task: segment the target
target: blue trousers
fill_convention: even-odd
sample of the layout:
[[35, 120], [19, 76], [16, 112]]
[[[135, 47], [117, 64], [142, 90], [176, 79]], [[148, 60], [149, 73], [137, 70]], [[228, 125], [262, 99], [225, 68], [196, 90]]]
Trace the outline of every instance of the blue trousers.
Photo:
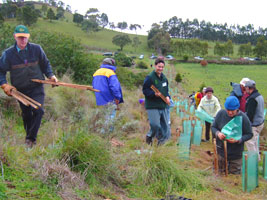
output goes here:
[[167, 109], [147, 109], [148, 117], [148, 118], [150, 122], [150, 129], [148, 133], [147, 134], [148, 137], [153, 137], [151, 138], [157, 137], [158, 141], [158, 144], [163, 144], [168, 138], [168, 133], [169, 129], [168, 122], [168, 118]]
[[[19, 102], [22, 113], [23, 122], [24, 124], [24, 128], [26, 132], [26, 139], [28, 139], [34, 142], [37, 138], [37, 134], [41, 124], [42, 117], [44, 113], [44, 111], [42, 107], [39, 107], [39, 109], [34, 109], [34, 108], [30, 106], [26, 106], [20, 102]], [[44, 103], [44, 99], [45, 95], [43, 86], [42, 85], [29, 89], [25, 90], [21, 90], [19, 91], [31, 98], [43, 105]]]

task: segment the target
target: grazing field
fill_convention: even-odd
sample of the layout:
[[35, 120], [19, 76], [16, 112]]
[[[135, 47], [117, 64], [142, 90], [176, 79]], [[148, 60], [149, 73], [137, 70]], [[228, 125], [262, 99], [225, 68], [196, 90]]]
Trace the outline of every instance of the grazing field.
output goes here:
[[211, 86], [214, 90], [214, 95], [217, 96], [222, 104], [226, 98], [232, 90], [232, 87], [230, 86], [230, 82], [234, 82], [239, 83], [243, 77], [248, 77], [256, 82], [256, 87], [266, 100], [267, 94], [267, 90], [265, 89], [267, 85], [267, 66], [263, 65], [222, 65], [210, 64], [203, 68], [200, 64], [185, 63], [181, 63], [175, 65], [177, 72], [181, 73], [183, 78], [182, 85], [185, 90], [189, 93], [193, 91], [198, 91], [201, 84], [203, 83], [207, 86]]

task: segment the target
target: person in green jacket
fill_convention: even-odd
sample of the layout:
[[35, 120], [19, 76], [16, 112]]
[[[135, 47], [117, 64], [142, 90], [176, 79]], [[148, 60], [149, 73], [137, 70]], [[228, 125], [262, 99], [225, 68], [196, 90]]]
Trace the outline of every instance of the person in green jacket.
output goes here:
[[[148, 118], [150, 122], [150, 130], [146, 136], [146, 141], [148, 144], [152, 144], [152, 139], [156, 136], [158, 140], [158, 145], [164, 144], [168, 138], [168, 122], [167, 105], [170, 104], [170, 98], [168, 86], [168, 81], [164, 74], [162, 73], [165, 65], [164, 59], [159, 58], [155, 60], [154, 70], [145, 78], [143, 86], [143, 93], [145, 96], [145, 107], [148, 114]], [[159, 91], [159, 93], [155, 93], [151, 88], [151, 85], [154, 85]], [[167, 103], [160, 98], [160, 94], [166, 96]]]

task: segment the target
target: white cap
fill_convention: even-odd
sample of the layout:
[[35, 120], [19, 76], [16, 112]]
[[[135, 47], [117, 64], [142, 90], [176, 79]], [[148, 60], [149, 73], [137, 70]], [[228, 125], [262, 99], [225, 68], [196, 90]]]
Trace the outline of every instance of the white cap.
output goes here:
[[242, 78], [242, 80], [240, 82], [241, 85], [244, 86], [245, 86], [245, 83], [251, 80], [248, 78]]

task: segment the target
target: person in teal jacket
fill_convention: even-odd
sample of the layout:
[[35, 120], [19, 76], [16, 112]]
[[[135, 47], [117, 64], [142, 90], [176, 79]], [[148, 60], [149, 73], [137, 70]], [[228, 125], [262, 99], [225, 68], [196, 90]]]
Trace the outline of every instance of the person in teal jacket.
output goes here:
[[[146, 136], [146, 141], [148, 144], [152, 144], [152, 141], [155, 136], [158, 138], [158, 145], [164, 144], [168, 137], [168, 120], [167, 105], [171, 103], [170, 102], [170, 98], [168, 86], [168, 81], [164, 74], [162, 73], [165, 65], [164, 59], [157, 58], [155, 62], [154, 70], [145, 78], [143, 86], [143, 93], [145, 96], [145, 107], [147, 111], [150, 124], [150, 129]], [[151, 85], [154, 85], [159, 91], [161, 93], [155, 93], [151, 88]], [[167, 104], [160, 98], [160, 94], [165, 96], [168, 104]]]

